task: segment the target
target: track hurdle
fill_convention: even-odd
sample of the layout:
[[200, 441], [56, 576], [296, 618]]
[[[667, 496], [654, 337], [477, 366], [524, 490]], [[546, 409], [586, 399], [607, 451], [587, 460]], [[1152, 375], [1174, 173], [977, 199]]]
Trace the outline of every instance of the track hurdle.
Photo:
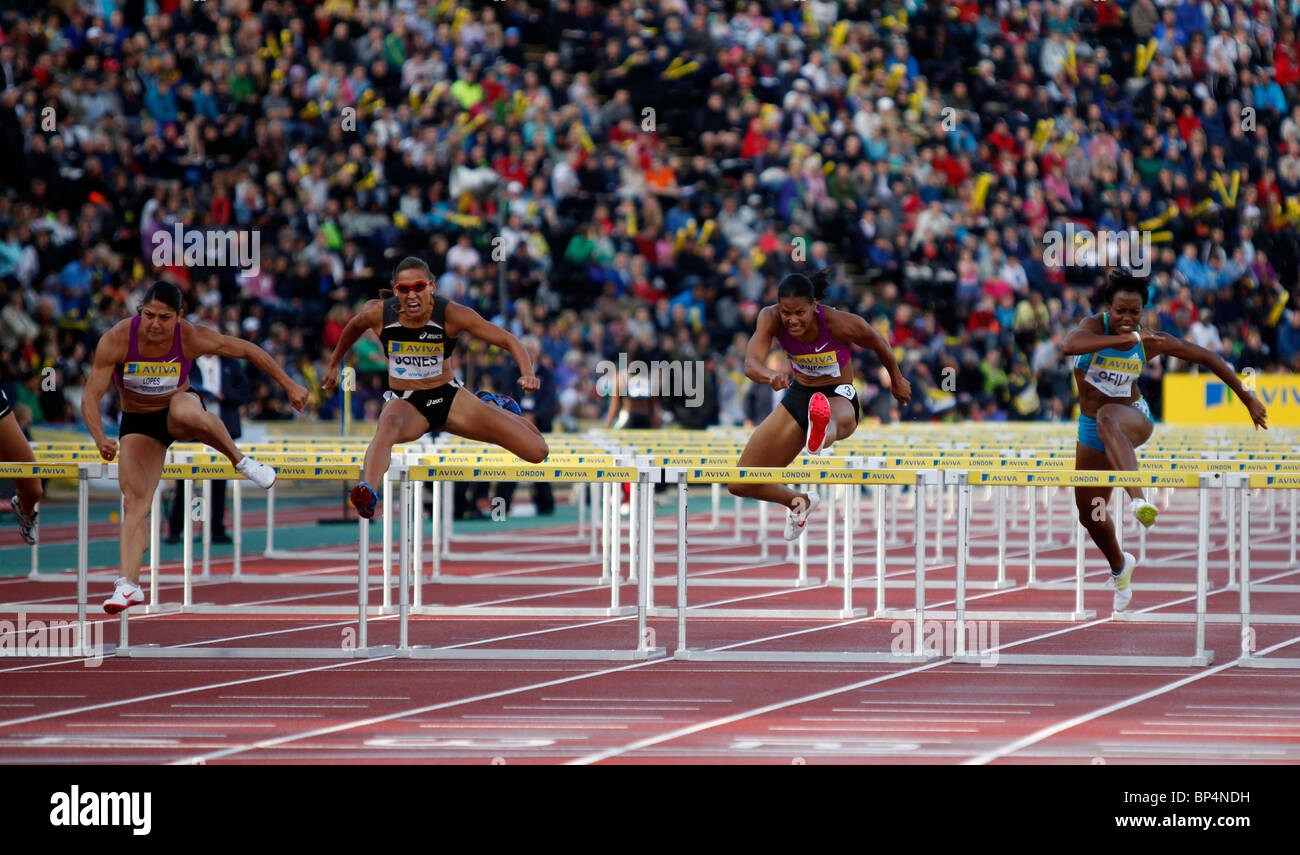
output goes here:
[[[422, 605], [417, 608], [409, 604], [407, 594], [408, 570], [412, 564], [407, 535], [403, 534], [401, 554], [398, 657], [427, 659], [509, 659], [609, 661], [640, 660], [664, 655], [663, 648], [654, 646], [646, 629], [649, 573], [641, 571], [637, 606], [633, 607], [588, 608], [570, 607], [467, 607]], [[636, 635], [630, 648], [547, 650], [524, 648], [478, 648], [468, 645], [437, 647], [410, 644], [409, 616], [413, 614], [445, 616], [618, 617], [636, 615]], [[618, 484], [632, 481], [644, 495], [657, 476], [657, 471], [632, 467], [574, 466], [548, 466], [543, 464], [523, 467], [413, 466], [403, 472], [400, 481], [402, 505], [410, 505], [413, 481], [449, 481], [483, 479], [491, 480]], [[630, 555], [630, 564], [644, 566], [647, 554], [643, 544], [640, 553]], [[616, 587], [621, 581], [616, 563], [608, 568], [611, 587]], [[630, 516], [632, 530], [636, 530], [642, 521]], [[404, 511], [401, 516], [405, 528], [409, 523], [411, 515]], [[617, 556], [617, 538], [615, 534], [611, 557]], [[617, 519], [616, 505], [611, 515], [607, 509], [606, 517]]]
[[1300, 657], [1268, 656], [1255, 656], [1257, 646], [1252, 623], [1275, 623], [1300, 624], [1300, 615], [1257, 615], [1252, 612], [1251, 595], [1257, 592], [1273, 592], [1294, 593], [1300, 590], [1300, 586], [1291, 584], [1252, 583], [1252, 538], [1250, 532], [1250, 512], [1249, 491], [1254, 488], [1271, 492], [1281, 489], [1289, 490], [1291, 502], [1291, 570], [1281, 576], [1292, 575], [1300, 570], [1295, 564], [1295, 539], [1296, 527], [1295, 504], [1296, 489], [1300, 489], [1300, 475], [1272, 475], [1260, 473], [1246, 476], [1239, 475], [1234, 478], [1232, 486], [1239, 497], [1241, 509], [1241, 569], [1240, 596], [1241, 653], [1237, 664], [1254, 668], [1300, 668]]
[[[729, 649], [697, 649], [688, 647], [687, 624], [689, 615], [712, 618], [749, 618], [760, 617], [820, 619], [871, 618], [853, 605], [853, 566], [850, 557], [845, 562], [844, 600], [842, 609], [737, 609], [709, 607], [692, 608], [687, 605], [688, 531], [688, 487], [692, 484], [730, 483], [816, 483], [852, 487], [906, 484], [914, 486], [922, 500], [927, 487], [938, 487], [937, 471], [916, 472], [852, 469], [670, 468], [665, 471], [666, 479], [677, 482], [678, 506], [677, 546], [677, 595], [675, 608], [658, 610], [655, 614], [677, 618], [677, 645], [674, 658], [689, 661], [805, 662], [889, 662], [898, 664], [927, 661], [925, 654], [902, 656], [881, 651], [831, 651], [817, 652], [772, 650], [748, 651]], [[920, 651], [925, 612], [925, 525], [923, 512], [914, 516], [915, 544], [915, 608], [907, 613], [914, 621], [915, 649]], [[852, 555], [852, 530], [850, 526], [845, 533], [846, 556]], [[883, 574], [882, 562], [877, 561], [877, 574]]]

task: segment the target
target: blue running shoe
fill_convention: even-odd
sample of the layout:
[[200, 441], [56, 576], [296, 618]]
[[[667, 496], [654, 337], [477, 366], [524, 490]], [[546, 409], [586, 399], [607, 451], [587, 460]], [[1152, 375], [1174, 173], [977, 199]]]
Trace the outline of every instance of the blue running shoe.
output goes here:
[[498, 395], [498, 404], [504, 409], [516, 415], [522, 415], [522, 410], [518, 403], [511, 397], [504, 395]]

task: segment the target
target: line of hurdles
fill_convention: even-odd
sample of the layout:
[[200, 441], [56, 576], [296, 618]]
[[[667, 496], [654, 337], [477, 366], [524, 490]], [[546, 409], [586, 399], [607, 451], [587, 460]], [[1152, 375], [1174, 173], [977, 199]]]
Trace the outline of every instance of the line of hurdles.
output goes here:
[[[1058, 487], [1087, 485], [1163, 487], [1166, 507], [1174, 489], [1197, 489], [1195, 585], [1165, 585], [1168, 590], [1195, 590], [1195, 613], [1134, 614], [1120, 619], [1193, 622], [1195, 647], [1186, 657], [1037, 655], [1001, 656], [1000, 661], [1124, 665], [1202, 665], [1213, 659], [1204, 646], [1206, 622], [1220, 620], [1240, 621], [1244, 640], [1253, 622], [1300, 623], [1300, 616], [1251, 614], [1250, 593], [1300, 591], [1300, 586], [1252, 582], [1250, 569], [1295, 568], [1296, 488], [1300, 488], [1300, 464], [1288, 462], [1297, 449], [1284, 442], [1224, 444], [1220, 439], [1152, 442], [1144, 451], [1141, 472], [1129, 475], [1073, 472], [1065, 433], [1008, 446], [997, 436], [989, 444], [962, 440], [965, 449], [908, 443], [909, 457], [859, 456], [853, 452], [879, 449], [886, 441], [843, 443], [834, 457], [804, 458], [786, 470], [738, 469], [734, 464], [742, 437], [660, 434], [633, 441], [625, 434], [564, 438], [545, 465], [527, 466], [509, 456], [460, 440], [399, 448], [384, 486], [383, 603], [370, 606], [370, 524], [359, 521], [358, 551], [328, 555], [358, 561], [358, 644], [353, 649], [161, 647], [128, 644], [126, 613], [121, 617], [119, 656], [343, 657], [393, 654], [437, 658], [639, 659], [663, 654], [646, 630], [647, 616], [677, 618], [677, 658], [772, 661], [925, 661], [877, 651], [840, 652], [700, 650], [687, 646], [687, 616], [693, 613], [714, 617], [897, 618], [913, 620], [917, 652], [926, 617], [957, 621], [958, 660], [978, 655], [963, 650], [966, 620], [1084, 621], [1096, 616], [1083, 609], [1085, 539], [1077, 525], [1070, 526], [1076, 548], [1073, 611], [972, 611], [966, 608], [967, 587], [1005, 588], [1009, 505], [1016, 530], [1020, 510], [1028, 512], [1028, 587], [1062, 588], [1062, 580], [1037, 580], [1036, 549], [1057, 547], [1049, 528], [1047, 542], [1038, 541], [1036, 490], [1042, 489], [1051, 525], [1050, 499]], [[430, 533], [431, 569], [427, 582], [538, 582], [515, 576], [451, 576], [439, 573], [441, 557], [500, 562], [502, 552], [453, 552], [446, 494], [453, 481], [553, 481], [590, 486], [576, 495], [592, 511], [586, 534], [550, 537], [584, 549], [565, 553], [504, 552], [507, 561], [600, 558], [600, 578], [549, 577], [548, 583], [609, 585], [609, 608], [428, 606], [422, 602], [422, 486], [427, 482], [445, 485], [433, 491]], [[687, 514], [690, 485], [713, 485], [713, 529], [719, 529], [718, 485], [737, 481], [818, 485], [825, 489], [826, 583], [844, 588], [842, 610], [688, 608], [686, 567], [701, 557], [736, 563], [735, 556], [688, 556]], [[432, 648], [408, 643], [411, 614], [559, 617], [637, 617], [634, 644], [618, 650], [571, 650]], [[0, 476], [76, 477], [78, 485], [78, 622], [86, 620], [88, 488], [90, 478], [115, 476], [116, 464], [102, 464], [93, 448], [38, 447], [38, 464], [0, 464]], [[361, 448], [340, 452], [338, 439], [327, 443], [299, 442], [248, 449], [278, 469], [283, 480], [357, 480]], [[196, 479], [208, 495], [212, 478], [230, 478], [234, 482], [235, 563], [229, 581], [339, 581], [337, 576], [239, 574], [240, 481], [224, 460], [200, 448], [178, 446], [162, 477], [184, 481], [188, 506]], [[1223, 489], [1230, 585], [1241, 592], [1239, 614], [1206, 614], [1211, 488]], [[157, 600], [157, 561], [158, 505], [154, 501], [149, 611], [293, 614], [353, 610], [342, 606], [206, 606], [192, 603], [193, 556], [187, 532], [181, 604], [166, 607]], [[886, 548], [897, 544], [898, 511], [905, 497], [912, 502], [915, 604], [909, 609], [887, 608], [884, 589], [910, 583], [886, 578]], [[944, 520], [956, 516], [955, 610], [925, 610], [926, 564], [943, 562]], [[998, 579], [968, 581], [973, 510], [986, 505], [992, 493]], [[1267, 510], [1269, 532], [1276, 531], [1276, 489], [1290, 492], [1289, 560], [1265, 563], [1252, 555], [1276, 544], [1252, 545], [1250, 519]], [[676, 553], [658, 554], [653, 492], [655, 483], [677, 484]], [[872, 491], [876, 530], [874, 577], [854, 579], [854, 532], [862, 526], [864, 488]], [[632, 483], [627, 528], [628, 583], [639, 586], [635, 607], [619, 605], [622, 483]], [[367, 645], [367, 616], [397, 614], [400, 640], [395, 648]], [[391, 488], [401, 496], [397, 605], [390, 601]], [[788, 580], [762, 580], [756, 584], [797, 587], [822, 583], [807, 574], [809, 532], [797, 545], [799, 576]], [[1300, 661], [1255, 655], [1243, 644], [1241, 663], [1261, 667], [1295, 667]], [[757, 503], [760, 559], [768, 559], [767, 503]], [[301, 553], [278, 554], [273, 545], [274, 487], [268, 499], [267, 557], [303, 557]], [[874, 586], [877, 604], [872, 612], [854, 607], [854, 590]], [[744, 536], [739, 498], [732, 533], [714, 542], [755, 544]], [[676, 606], [655, 606], [654, 585], [676, 585]], [[836, 577], [835, 534], [837, 500], [841, 517], [841, 571]], [[676, 578], [655, 578], [653, 566], [676, 559]], [[927, 559], [927, 510], [934, 523], [934, 556]], [[1253, 508], [1251, 490], [1265, 496], [1265, 508]], [[211, 579], [206, 558], [208, 537], [206, 516], [204, 578]], [[974, 500], [977, 488], [984, 488], [984, 503]], [[756, 580], [730, 579], [735, 584], [754, 585]], [[1242, 581], [1233, 580], [1239, 559]], [[706, 577], [690, 584], [719, 583]], [[512, 530], [512, 542], [527, 535]]]

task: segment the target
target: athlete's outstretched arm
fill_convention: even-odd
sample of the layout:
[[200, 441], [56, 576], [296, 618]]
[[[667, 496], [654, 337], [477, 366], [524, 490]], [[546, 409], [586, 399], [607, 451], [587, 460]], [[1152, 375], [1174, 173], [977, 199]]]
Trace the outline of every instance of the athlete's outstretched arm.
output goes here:
[[183, 328], [183, 338], [194, 357], [210, 354], [248, 360], [264, 373], [272, 377], [288, 394], [291, 404], [297, 411], [302, 412], [308, 399], [308, 390], [291, 379], [275, 360], [259, 346], [243, 339], [225, 335], [203, 327], [197, 327], [186, 323]]
[[449, 331], [453, 327], [460, 331], [467, 332], [485, 342], [502, 348], [508, 351], [516, 361], [521, 371], [521, 376], [518, 382], [519, 386], [526, 391], [537, 391], [540, 387], [540, 380], [534, 375], [531, 361], [521, 343], [512, 333], [489, 322], [471, 308], [450, 302], [447, 307], [447, 318]]
[[905, 404], [909, 402], [911, 393], [910, 383], [903, 376], [888, 341], [862, 317], [853, 313], [835, 310], [829, 320], [832, 337], [839, 341], [851, 343], [872, 351], [889, 374], [891, 394], [901, 403]]
[[104, 431], [100, 411], [100, 403], [111, 382], [115, 367], [126, 359], [127, 349], [128, 322], [124, 321], [115, 326], [101, 338], [95, 350], [92, 370], [84, 388], [81, 403], [83, 421], [99, 450], [103, 459], [111, 462], [117, 454], [117, 441], [107, 437]]
[[1218, 355], [1191, 342], [1162, 333], [1147, 333], [1143, 338], [1144, 346], [1149, 358], [1158, 355], [1167, 355], [1208, 368], [1230, 388], [1247, 408], [1256, 427], [1267, 429], [1267, 414], [1265, 405], [1249, 390], [1243, 384], [1233, 369]]
[[371, 300], [366, 303], [361, 312], [354, 316], [345, 327], [325, 369], [322, 379], [322, 387], [324, 391], [329, 392], [337, 385], [339, 370], [343, 359], [359, 339], [369, 330], [376, 330], [381, 322], [383, 301]]
[[1092, 316], [1082, 320], [1077, 327], [1068, 334], [1062, 344], [1062, 352], [1064, 356], [1075, 356], [1097, 352], [1109, 348], [1123, 349], [1141, 341], [1141, 334], [1136, 331], [1132, 333], [1107, 335], [1103, 333], [1101, 322]]
[[788, 387], [791, 379], [788, 374], [770, 371], [765, 365], [772, 348], [772, 342], [778, 331], [777, 326], [780, 322], [776, 317], [776, 310], [770, 307], [762, 310], [757, 317], [756, 328], [747, 345], [744, 367], [744, 374], [754, 382], [771, 386], [772, 390], [779, 391]]

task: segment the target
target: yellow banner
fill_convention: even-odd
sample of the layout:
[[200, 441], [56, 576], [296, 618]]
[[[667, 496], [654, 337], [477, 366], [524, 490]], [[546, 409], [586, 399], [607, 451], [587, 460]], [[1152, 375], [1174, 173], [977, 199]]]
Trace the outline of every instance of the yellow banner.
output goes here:
[[531, 466], [450, 466], [410, 467], [411, 480], [430, 481], [447, 480], [569, 482], [583, 483], [598, 482], [631, 482], [637, 480], [637, 470], [633, 467], [569, 467], [542, 465]]
[[1178, 487], [1195, 487], [1199, 485], [1199, 476], [1192, 472], [1169, 472], [1153, 473], [1074, 471], [1052, 472], [986, 472], [972, 471], [969, 475], [969, 484], [974, 485], [1046, 486], [1151, 487], [1155, 486]]
[[[1252, 425], [1249, 413], [1233, 391], [1217, 377], [1211, 374], [1165, 374], [1163, 381], [1164, 421], [1172, 425]], [[1240, 376], [1247, 389], [1254, 387], [1255, 394], [1267, 408], [1269, 426], [1300, 426], [1300, 375], [1286, 374], [1256, 374]]]
[[31, 478], [78, 477], [79, 464], [74, 463], [7, 463], [0, 463], [0, 477], [9, 478]]
[[753, 468], [719, 467], [715, 468], [693, 468], [686, 470], [687, 482], [704, 484], [744, 482], [759, 483], [811, 483], [816, 482], [833, 483], [874, 484], [915, 484], [916, 473], [905, 470], [838, 470], [807, 468]]
[[1300, 488], [1300, 475], [1279, 475], [1253, 474], [1249, 477], [1249, 487], [1254, 488]]

